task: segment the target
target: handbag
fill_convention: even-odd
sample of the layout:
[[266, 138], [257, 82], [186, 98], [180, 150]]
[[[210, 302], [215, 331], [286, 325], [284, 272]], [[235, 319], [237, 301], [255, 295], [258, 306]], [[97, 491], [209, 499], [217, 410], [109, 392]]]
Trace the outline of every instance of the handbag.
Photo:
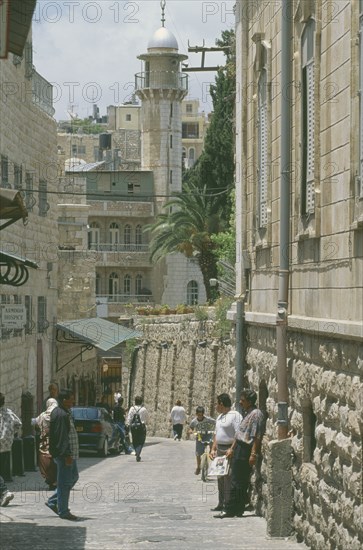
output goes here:
[[221, 476], [229, 475], [230, 466], [230, 462], [226, 456], [221, 456], [219, 457], [215, 457], [210, 463], [207, 476], [209, 478], [217, 478]]

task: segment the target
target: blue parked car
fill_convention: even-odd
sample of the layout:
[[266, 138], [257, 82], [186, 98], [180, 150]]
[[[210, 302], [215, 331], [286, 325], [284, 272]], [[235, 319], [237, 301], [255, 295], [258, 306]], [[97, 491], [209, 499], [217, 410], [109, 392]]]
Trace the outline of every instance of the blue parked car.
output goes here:
[[79, 406], [71, 408], [74, 423], [78, 436], [80, 450], [94, 450], [101, 456], [106, 457], [111, 452], [119, 454], [121, 450], [121, 444], [119, 431], [110, 414], [102, 407], [89, 406], [85, 407]]

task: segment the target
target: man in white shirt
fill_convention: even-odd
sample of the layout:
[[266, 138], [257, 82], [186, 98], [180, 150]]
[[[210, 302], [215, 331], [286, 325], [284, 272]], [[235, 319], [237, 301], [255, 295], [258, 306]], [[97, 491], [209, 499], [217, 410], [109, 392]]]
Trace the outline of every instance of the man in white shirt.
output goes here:
[[[233, 443], [235, 438], [235, 435], [241, 423], [242, 419], [241, 414], [236, 411], [231, 410], [232, 403], [229, 395], [224, 393], [217, 396], [217, 411], [219, 415], [216, 420], [216, 429], [213, 443], [211, 451], [211, 458], [215, 458], [217, 456], [224, 456]], [[218, 477], [218, 505], [210, 510], [223, 512], [225, 506], [229, 499], [231, 480], [229, 473], [228, 475]]]
[[126, 423], [131, 430], [132, 438], [132, 442], [135, 450], [136, 456], [136, 461], [139, 462], [141, 461], [141, 452], [146, 439], [146, 424], [148, 423], [149, 417], [147, 409], [143, 406], [142, 401], [142, 397], [138, 396], [135, 399], [135, 405], [130, 408], [127, 417]]
[[184, 423], [186, 422], [186, 412], [180, 400], [176, 400], [176, 405], [172, 409], [170, 415], [170, 419], [173, 426], [174, 440], [181, 440]]

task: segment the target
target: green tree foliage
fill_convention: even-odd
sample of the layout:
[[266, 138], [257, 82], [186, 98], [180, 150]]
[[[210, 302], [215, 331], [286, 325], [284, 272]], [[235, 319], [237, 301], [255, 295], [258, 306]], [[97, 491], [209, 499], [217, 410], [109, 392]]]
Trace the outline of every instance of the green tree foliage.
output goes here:
[[[236, 228], [235, 205], [235, 191], [233, 190], [230, 195], [231, 201], [231, 212], [228, 226], [226, 230], [212, 235], [211, 238], [215, 245], [215, 253], [218, 260], [223, 260], [227, 262], [232, 266], [234, 266], [236, 259]], [[220, 272], [223, 277], [223, 268]]]
[[201, 189], [206, 188], [208, 192], [219, 194], [219, 202], [224, 219], [229, 219], [231, 208], [231, 201], [230, 194], [234, 186], [234, 129], [235, 79], [235, 36], [233, 30], [222, 31], [222, 38], [216, 41], [217, 45], [223, 48], [226, 56], [226, 66], [219, 69], [215, 82], [210, 88], [213, 105], [213, 112], [204, 143], [204, 150], [193, 168], [185, 172], [184, 181], [190, 182]]
[[213, 290], [210, 286], [209, 279], [217, 277], [217, 271], [215, 251], [215, 244], [210, 236], [223, 230], [223, 217], [221, 217], [221, 208], [217, 197], [208, 195], [206, 189], [200, 190], [191, 183], [184, 185], [183, 192], [179, 194], [173, 199], [167, 202], [164, 206], [165, 213], [158, 214], [156, 223], [149, 225], [146, 229], [151, 231], [151, 260], [157, 260], [173, 252], [179, 252], [188, 257], [196, 256], [202, 274], [207, 296], [209, 303], [214, 299]]
[[101, 133], [106, 132], [106, 125], [97, 124], [88, 118], [83, 119], [75, 118], [69, 121], [63, 122], [60, 124], [60, 128], [63, 130], [73, 134], [79, 133], [92, 135]]

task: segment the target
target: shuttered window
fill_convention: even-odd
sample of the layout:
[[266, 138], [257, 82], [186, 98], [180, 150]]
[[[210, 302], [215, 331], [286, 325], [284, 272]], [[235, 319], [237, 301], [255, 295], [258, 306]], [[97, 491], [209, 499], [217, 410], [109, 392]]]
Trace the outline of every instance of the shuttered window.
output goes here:
[[267, 72], [265, 66], [261, 71], [258, 83], [258, 195], [259, 205], [258, 209], [259, 219], [259, 227], [265, 227], [267, 224], [267, 171], [267, 91]]
[[363, 198], [363, 0], [360, 0], [360, 4], [359, 35], [359, 114], [360, 120], [359, 124], [360, 132], [360, 143], [359, 176], [359, 194], [360, 198]]
[[47, 201], [47, 182], [45, 181], [40, 181], [39, 184], [39, 200], [38, 204], [39, 208], [39, 216], [47, 216], [47, 213], [50, 207], [49, 203]]
[[49, 323], [47, 319], [47, 298], [43, 296], [39, 296], [38, 298], [37, 305], [37, 323], [38, 333], [43, 333], [49, 327]]
[[302, 36], [302, 85], [301, 89], [302, 97], [302, 134], [301, 138], [302, 150], [302, 168], [301, 172], [302, 176], [301, 187], [301, 214], [314, 213], [315, 201], [314, 176], [315, 134], [314, 122], [315, 118], [315, 86], [314, 71], [315, 67], [314, 56], [315, 26], [314, 20], [310, 19], [307, 23]]

